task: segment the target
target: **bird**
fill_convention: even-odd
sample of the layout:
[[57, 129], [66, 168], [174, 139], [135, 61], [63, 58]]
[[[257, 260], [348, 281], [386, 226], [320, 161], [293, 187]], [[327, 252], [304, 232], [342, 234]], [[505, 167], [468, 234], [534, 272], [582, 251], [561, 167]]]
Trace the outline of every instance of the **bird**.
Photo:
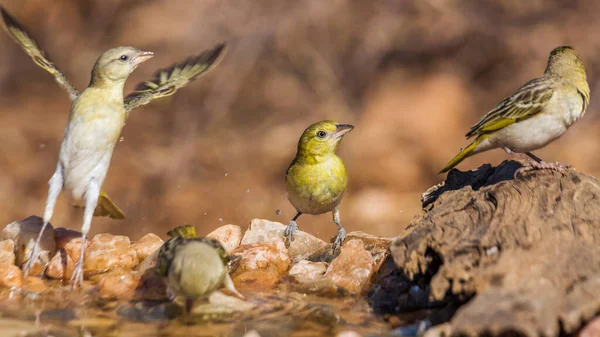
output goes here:
[[584, 115], [590, 102], [590, 91], [583, 62], [580, 56], [572, 46], [561, 46], [555, 48], [550, 52], [546, 68], [542, 76], [532, 79], [510, 96], [500, 102], [474, 125], [466, 135], [467, 138], [475, 137], [475, 139], [448, 163], [439, 173], [445, 173], [457, 165], [467, 157], [496, 148], [500, 148], [516, 157], [525, 166], [518, 170], [544, 169], [563, 170], [569, 166], [558, 163], [546, 163], [530, 152], [541, 148], [562, 136], [570, 126]]
[[157, 263], [157, 273], [166, 279], [167, 293], [170, 300], [184, 299], [186, 315], [190, 313], [195, 302], [206, 298], [217, 289], [224, 287], [239, 298], [244, 299], [243, 295], [237, 291], [229, 274], [235, 269], [240, 260], [239, 256], [230, 257], [224, 248], [218, 240], [206, 237], [197, 237], [195, 229], [192, 225], [184, 225], [167, 232], [171, 238], [160, 247]]
[[84, 207], [81, 251], [71, 279], [74, 289], [83, 284], [83, 261], [86, 237], [90, 228], [93, 216], [107, 216], [114, 219], [125, 219], [125, 214], [108, 196], [101, 188], [108, 170], [113, 150], [130, 111], [136, 108], [149, 103], [154, 99], [171, 95], [201, 74], [205, 73], [217, 64], [225, 49], [225, 44], [221, 44], [196, 56], [157, 72], [152, 80], [140, 83], [132, 93], [124, 99], [123, 88], [128, 76], [142, 63], [153, 57], [154, 53], [127, 46], [113, 48], [101, 54], [92, 69], [90, 84], [81, 94], [47, 57], [36, 41], [26, 31], [1, 5], [0, 12], [6, 31], [38, 65], [53, 75], [60, 86], [67, 91], [72, 103], [59, 154], [56, 168], [49, 182], [49, 188], [44, 213], [42, 227], [24, 269], [25, 277], [38, 257], [38, 249], [43, 233], [53, 214], [55, 205], [60, 192], [66, 190], [75, 207]]
[[284, 231], [284, 237], [288, 247], [294, 239], [293, 234], [298, 228], [296, 221], [303, 214], [310, 214], [315, 215], [332, 212], [333, 220], [338, 227], [338, 232], [332, 246], [333, 253], [337, 252], [345, 239], [346, 232], [340, 221], [340, 204], [348, 182], [348, 175], [343, 160], [335, 153], [344, 135], [351, 131], [355, 127], [348, 124], [342, 124], [329, 120], [325, 120], [313, 124], [304, 131], [298, 143], [296, 155], [286, 172], [285, 179], [288, 199], [297, 212]]

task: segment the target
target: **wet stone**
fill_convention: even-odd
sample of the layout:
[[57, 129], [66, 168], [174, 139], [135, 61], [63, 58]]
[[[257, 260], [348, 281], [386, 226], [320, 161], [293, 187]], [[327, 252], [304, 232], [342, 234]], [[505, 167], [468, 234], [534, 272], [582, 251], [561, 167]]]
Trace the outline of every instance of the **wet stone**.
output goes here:
[[11, 288], [15, 287], [20, 288], [23, 283], [23, 274], [20, 268], [14, 265], [10, 264], [2, 264], [0, 267], [0, 287]]
[[254, 287], [270, 287], [278, 282], [286, 273], [290, 266], [291, 261], [284, 243], [281, 239], [277, 239], [270, 242], [262, 243], [242, 244], [232, 253], [241, 257], [239, 266], [232, 275], [235, 285], [251, 285]]
[[[287, 226], [281, 223], [262, 219], [253, 219], [241, 242], [242, 245], [249, 244], [271, 242], [284, 239], [284, 232]], [[315, 253], [324, 249], [328, 244], [324, 241], [308, 233], [299, 230], [294, 233], [294, 239], [291, 243], [288, 249], [288, 253], [294, 263], [305, 259]]]
[[580, 330], [576, 336], [579, 337], [595, 337], [600, 336], [600, 317], [594, 319], [589, 322]]
[[42, 278], [37, 277], [33, 276], [29, 276], [25, 278], [21, 287], [23, 290], [34, 293], [41, 293], [48, 289], [48, 287]]
[[[69, 256], [73, 262], [77, 262], [80, 257], [82, 237], [82, 233], [80, 232], [61, 227], [55, 229], [55, 233], [56, 249], [64, 249]], [[89, 247], [90, 243], [86, 238], [86, 251]]]
[[[15, 264], [21, 266], [28, 261], [30, 255], [43, 224], [42, 218], [35, 216], [31, 216], [23, 220], [14, 222], [6, 226], [0, 234], [0, 240], [13, 239], [15, 246]], [[30, 275], [41, 275], [49, 262], [56, 249], [54, 237], [54, 230], [49, 222], [44, 231], [39, 248], [40, 254], [37, 262], [33, 264]]]
[[314, 282], [324, 277], [327, 270], [328, 264], [324, 262], [314, 262], [303, 260], [293, 265], [288, 274], [294, 280], [299, 283], [307, 283]]
[[7, 239], [7, 240], [0, 241], [0, 265], [3, 264], [15, 264], [14, 243], [15, 242], [11, 239]]
[[140, 261], [144, 260], [147, 257], [159, 250], [163, 243], [164, 243], [162, 239], [153, 233], [150, 233], [145, 235], [137, 241], [132, 244], [131, 248], [136, 251], [138, 257]]
[[60, 248], [51, 260], [46, 269], [45, 275], [50, 278], [55, 279], [67, 280], [71, 278], [75, 265], [75, 263], [69, 255], [64, 248]]
[[128, 237], [124, 236], [119, 236], [105, 233], [96, 235], [91, 241], [90, 245], [84, 257], [84, 275], [90, 276], [102, 273], [117, 268], [121, 268], [130, 270], [139, 263], [139, 259], [135, 250], [130, 248], [130, 241]]
[[130, 300], [134, 298], [136, 289], [140, 282], [140, 277], [128, 270], [119, 268], [111, 270], [110, 272], [98, 276], [98, 281], [97, 286], [100, 296], [105, 299], [109, 299]]
[[242, 231], [241, 227], [234, 225], [228, 224], [230, 225], [225, 225], [218, 228], [205, 236], [215, 239], [219, 241], [224, 247], [226, 251], [230, 254], [233, 250], [239, 246], [242, 239]]
[[347, 234], [345, 241], [348, 242], [351, 240], [361, 240], [363, 243], [365, 248], [372, 256], [374, 260], [375, 264], [375, 272], [377, 272], [385, 260], [390, 254], [389, 248], [394, 238], [388, 238], [375, 236], [364, 232], [359, 231], [355, 231]]
[[375, 262], [372, 256], [365, 248], [363, 241], [355, 239], [351, 239], [342, 247], [340, 255], [332, 261], [327, 270], [325, 277], [329, 279], [336, 285], [354, 294], [359, 294], [367, 290], [370, 284], [371, 278], [374, 273], [375, 266]]
[[159, 250], [157, 250], [148, 256], [134, 268], [135, 271], [142, 274], [149, 270], [150, 270], [156, 267], [158, 259]]

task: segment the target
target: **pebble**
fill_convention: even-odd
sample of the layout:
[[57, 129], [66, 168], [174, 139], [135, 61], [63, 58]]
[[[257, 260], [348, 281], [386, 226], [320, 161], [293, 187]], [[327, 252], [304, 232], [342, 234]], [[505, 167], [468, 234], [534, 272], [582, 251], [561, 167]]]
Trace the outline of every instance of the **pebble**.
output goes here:
[[375, 264], [375, 272], [377, 272], [385, 260], [390, 254], [389, 248], [394, 238], [388, 238], [376, 236], [359, 231], [355, 231], [347, 234], [345, 241], [347, 242], [351, 240], [361, 240], [363, 243], [365, 248], [372, 256], [374, 260]]
[[[77, 231], [64, 228], [60, 227], [55, 229], [55, 233], [56, 249], [64, 249], [73, 262], [77, 262], [79, 260], [80, 256], [82, 237], [82, 233]], [[86, 238], [86, 251], [89, 247], [90, 243]]]
[[230, 224], [219, 227], [210, 233], [205, 236], [215, 239], [219, 241], [224, 247], [226, 251], [230, 254], [239, 246], [242, 239], [242, 230], [240, 226], [232, 225]]
[[103, 298], [107, 299], [130, 300], [134, 298], [136, 289], [140, 283], [140, 277], [129, 271], [121, 268], [117, 268], [99, 276], [97, 286], [99, 295]]
[[579, 337], [595, 337], [600, 336], [600, 317], [593, 319], [589, 322], [578, 332], [576, 336]]
[[293, 265], [288, 274], [294, 280], [299, 283], [309, 283], [314, 282], [324, 277], [327, 270], [328, 264], [324, 262], [314, 262], [303, 260]]
[[90, 276], [100, 274], [119, 267], [127, 270], [131, 270], [139, 263], [139, 259], [135, 250], [130, 248], [130, 241], [128, 237], [115, 235], [106, 233], [96, 235], [93, 237], [84, 257], [84, 276]]
[[20, 268], [14, 265], [10, 264], [2, 264], [0, 267], [0, 287], [12, 288], [15, 287], [20, 288], [23, 283], [23, 274]]
[[164, 242], [161, 238], [152, 233], [150, 233], [145, 235], [137, 241], [132, 244], [131, 248], [136, 251], [138, 257], [140, 261], [142, 261], [160, 249], [160, 248]]
[[12, 239], [8, 239], [6, 240], [0, 241], [0, 264], [10, 264], [14, 265], [15, 263], [14, 245], [14, 241]]
[[55, 255], [51, 260], [46, 269], [45, 274], [48, 277], [53, 279], [68, 280], [71, 278], [75, 265], [75, 263], [71, 257], [64, 248], [60, 248]]
[[[6, 226], [0, 234], [0, 240], [13, 239], [15, 247], [15, 265], [21, 266], [28, 261], [30, 255], [43, 224], [43, 219], [36, 216], [31, 216], [23, 220], [14, 222]], [[41, 275], [56, 250], [54, 235], [54, 230], [50, 222], [44, 231], [39, 248], [40, 253], [37, 261], [31, 266], [30, 275]]]
[[[241, 242], [242, 245], [247, 244], [262, 243], [280, 241], [284, 239], [284, 232], [287, 226], [281, 223], [262, 219], [253, 219], [248, 230], [245, 233]], [[291, 243], [288, 249], [288, 253], [294, 263], [298, 262], [305, 259], [315, 253], [324, 249], [328, 244], [324, 241], [308, 233], [299, 230], [294, 233], [294, 239]]]
[[240, 286], [251, 285], [253, 288], [258, 287], [271, 287], [282, 279], [290, 267], [291, 261], [284, 243], [280, 238], [271, 242], [247, 244], [241, 245], [232, 253], [241, 257], [239, 266], [234, 272], [232, 276], [234, 282], [236, 286]]
[[369, 289], [371, 278], [375, 271], [375, 261], [369, 252], [365, 248], [363, 241], [356, 239], [348, 240], [342, 248], [340, 255], [333, 260], [329, 266], [325, 275], [334, 284], [339, 287], [343, 288], [349, 292], [355, 294], [360, 294]]

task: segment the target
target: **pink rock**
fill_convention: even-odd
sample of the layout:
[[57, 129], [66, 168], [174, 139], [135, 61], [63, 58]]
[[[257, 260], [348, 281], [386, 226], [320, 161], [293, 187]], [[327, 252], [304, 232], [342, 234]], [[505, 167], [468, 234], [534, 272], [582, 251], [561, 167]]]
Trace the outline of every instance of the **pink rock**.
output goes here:
[[11, 239], [6, 239], [8, 240], [0, 241], [0, 264], [10, 264], [14, 265], [15, 263], [14, 245], [14, 241]]
[[15, 287], [20, 288], [23, 283], [23, 274], [20, 268], [12, 264], [2, 264], [0, 267], [0, 287], [12, 288]]
[[142, 274], [149, 270], [153, 269], [156, 267], [158, 258], [159, 250], [157, 250], [150, 255], [148, 256], [140, 263], [134, 268], [135, 271]]
[[[287, 226], [278, 222], [274, 222], [262, 219], [252, 219], [250, 227], [245, 233], [241, 245], [248, 244], [272, 242], [284, 239], [284, 232]], [[310, 234], [299, 230], [294, 233], [294, 239], [291, 243], [287, 251], [294, 262], [298, 262], [323, 249], [329, 245], [326, 242]]]
[[24, 279], [21, 289], [31, 293], [41, 293], [48, 289], [48, 287], [42, 278], [37, 277], [33, 276], [29, 276]]
[[[43, 224], [42, 218], [35, 216], [31, 216], [23, 220], [14, 222], [5, 227], [0, 234], [0, 240], [13, 239], [15, 247], [15, 265], [21, 266], [28, 261], [30, 255]], [[31, 266], [30, 275], [41, 275], [46, 267], [55, 251], [54, 229], [49, 223], [45, 229], [40, 243], [38, 260]]]
[[291, 261], [284, 243], [281, 239], [266, 243], [242, 244], [231, 254], [241, 256], [239, 267], [234, 272], [232, 276], [235, 284], [243, 286], [251, 284], [253, 288], [258, 287], [270, 287], [277, 283], [286, 273], [290, 266]]
[[[82, 234], [81, 232], [76, 231], [65, 228], [56, 228], [55, 232], [56, 250], [64, 249], [69, 256], [74, 262], [78, 261], [80, 257]], [[90, 243], [86, 238], [86, 251], [89, 247]]]
[[597, 317], [589, 322], [578, 332], [577, 337], [595, 337], [600, 336], [600, 317]]
[[84, 272], [85, 276], [90, 276], [102, 273], [118, 267], [123, 269], [130, 270], [139, 263], [139, 259], [135, 250], [130, 248], [130, 241], [128, 237], [124, 236], [118, 236], [105, 233], [96, 235], [91, 241], [90, 245], [84, 257]]
[[342, 331], [337, 334], [336, 337], [361, 337], [361, 335], [355, 331], [347, 330], [346, 331]]
[[224, 247], [226, 251], [230, 254], [233, 250], [239, 246], [242, 239], [242, 231], [241, 227], [234, 225], [228, 224], [230, 225], [225, 225], [218, 228], [205, 236], [215, 239], [219, 241]]
[[107, 299], [132, 300], [135, 295], [135, 291], [139, 285], [140, 281], [140, 277], [128, 270], [118, 268], [112, 270], [109, 272], [99, 276], [97, 287], [101, 297]]
[[303, 260], [293, 265], [288, 274], [291, 277], [298, 283], [307, 283], [314, 282], [324, 277], [327, 270], [328, 264], [324, 262], [314, 262]]
[[71, 278], [74, 269], [75, 263], [69, 255], [64, 248], [60, 248], [55, 255], [51, 260], [46, 269], [45, 273], [47, 277], [55, 279], [67, 280]]
[[332, 261], [327, 270], [325, 277], [329, 279], [336, 285], [345, 289], [351, 293], [355, 294], [359, 294], [368, 289], [372, 275], [374, 274], [375, 262], [370, 253], [366, 250], [362, 241], [353, 238], [342, 247], [340, 255]]
[[139, 260], [143, 260], [150, 255], [157, 251], [162, 245], [164, 243], [162, 239], [153, 233], [150, 233], [145, 235], [137, 241], [131, 245], [131, 248], [135, 250], [139, 259]]
[[357, 239], [362, 241], [366, 250], [371, 254], [375, 262], [375, 272], [377, 272], [387, 257], [389, 256], [390, 252], [389, 248], [394, 238], [379, 237], [359, 231], [355, 231], [347, 234], [345, 241], [348, 242], [353, 239]]

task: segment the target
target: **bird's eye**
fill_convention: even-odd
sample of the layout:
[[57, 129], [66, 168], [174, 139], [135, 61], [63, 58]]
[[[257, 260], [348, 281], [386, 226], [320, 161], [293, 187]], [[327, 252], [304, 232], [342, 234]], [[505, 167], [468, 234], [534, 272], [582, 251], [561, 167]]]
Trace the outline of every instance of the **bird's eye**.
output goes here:
[[322, 131], [318, 131], [316, 134], [318, 138], [325, 138], [327, 134], [326, 132], [321, 130]]
[[120, 56], [120, 58], [122, 61], [126, 61], [128, 58], [128, 56], [127, 55], [124, 55]]

